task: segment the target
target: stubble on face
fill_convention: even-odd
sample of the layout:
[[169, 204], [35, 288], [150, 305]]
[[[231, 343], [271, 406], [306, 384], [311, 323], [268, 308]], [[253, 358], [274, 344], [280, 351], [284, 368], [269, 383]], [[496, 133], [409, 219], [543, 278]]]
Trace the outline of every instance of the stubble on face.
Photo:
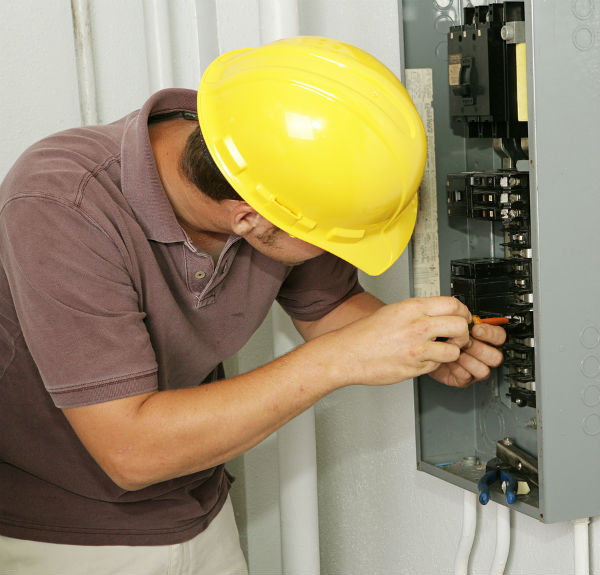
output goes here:
[[281, 249], [281, 247], [277, 245], [277, 240], [282, 230], [276, 227], [272, 227], [259, 234], [256, 235], [256, 239], [260, 241], [264, 245], [268, 247], [276, 248]]
[[265, 254], [288, 266], [294, 266], [299, 265], [323, 253], [323, 250], [310, 245], [298, 239], [291, 236], [283, 230], [275, 226], [273, 226], [254, 236], [256, 240], [262, 244]]

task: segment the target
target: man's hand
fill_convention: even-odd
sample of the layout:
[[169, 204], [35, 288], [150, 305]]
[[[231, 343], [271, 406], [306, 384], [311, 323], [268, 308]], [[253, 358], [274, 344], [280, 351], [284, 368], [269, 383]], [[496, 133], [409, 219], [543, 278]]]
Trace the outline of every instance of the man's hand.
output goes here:
[[[335, 330], [340, 330], [339, 336], [346, 332], [351, 336], [344, 348], [353, 352], [346, 365], [353, 365], [353, 360], [360, 356], [359, 367], [352, 368], [356, 376], [363, 377], [368, 373], [375, 381], [361, 381], [368, 384], [384, 384], [428, 373], [439, 381], [449, 386], [464, 387], [488, 377], [491, 369], [502, 363], [503, 355], [496, 347], [504, 343], [506, 335], [502, 328], [485, 324], [477, 324], [469, 335], [468, 326], [471, 315], [465, 306], [455, 298], [447, 297], [413, 298], [388, 306], [370, 294], [366, 292], [352, 297], [322, 319], [315, 322], [293, 322], [307, 340]], [[351, 326], [358, 318], [363, 320]]]
[[471, 338], [468, 344], [462, 348], [458, 359], [454, 362], [442, 364], [429, 374], [434, 378], [445, 385], [457, 387], [466, 387], [477, 381], [489, 378], [491, 367], [496, 367], [502, 363], [503, 353], [495, 347], [502, 345], [506, 338], [506, 333], [502, 327], [484, 324], [476, 324], [471, 331]]
[[324, 336], [335, 356], [329, 363], [336, 366], [336, 374], [341, 377], [340, 386], [353, 384], [386, 385], [435, 371], [442, 365], [458, 362], [463, 348], [469, 345], [470, 339], [468, 327], [471, 317], [469, 311], [458, 299], [450, 297], [431, 297], [427, 298], [411, 298], [398, 303], [383, 305], [368, 315]]

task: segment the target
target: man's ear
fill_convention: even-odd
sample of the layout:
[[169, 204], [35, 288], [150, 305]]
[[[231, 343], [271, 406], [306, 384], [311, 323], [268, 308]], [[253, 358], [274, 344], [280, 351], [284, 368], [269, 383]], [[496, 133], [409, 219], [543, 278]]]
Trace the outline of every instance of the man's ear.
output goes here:
[[261, 217], [250, 205], [242, 201], [238, 201], [231, 210], [229, 214], [230, 223], [233, 233], [242, 237], [253, 231], [258, 224]]

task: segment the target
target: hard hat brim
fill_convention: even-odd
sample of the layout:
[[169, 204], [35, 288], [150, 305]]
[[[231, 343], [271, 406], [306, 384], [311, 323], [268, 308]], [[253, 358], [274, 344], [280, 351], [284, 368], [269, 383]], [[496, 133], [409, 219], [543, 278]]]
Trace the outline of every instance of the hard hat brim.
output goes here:
[[[414, 230], [418, 211], [418, 197], [416, 193], [408, 206], [404, 208], [392, 224], [372, 234], [368, 234], [355, 243], [349, 243], [341, 246], [339, 242], [321, 243], [319, 247], [347, 261], [365, 273], [372, 276], [381, 275], [393, 265], [404, 251], [409, 243]], [[308, 236], [305, 240], [310, 244], [312, 237]]]

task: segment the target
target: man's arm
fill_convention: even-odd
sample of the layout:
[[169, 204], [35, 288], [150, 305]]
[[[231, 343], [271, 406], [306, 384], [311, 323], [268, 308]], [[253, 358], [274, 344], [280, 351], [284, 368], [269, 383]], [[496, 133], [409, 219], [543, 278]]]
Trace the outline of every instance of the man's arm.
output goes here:
[[[306, 334], [312, 330], [312, 339], [280, 358], [246, 374], [195, 388], [154, 392], [104, 403], [66, 409], [64, 413], [84, 445], [108, 475], [124, 489], [135, 490], [159, 482], [205, 469], [227, 461], [254, 446], [291, 419], [334, 390], [349, 385], [386, 385], [431, 372], [441, 364], [455, 362], [469, 339], [468, 329], [469, 311], [457, 300], [450, 297], [418, 299], [382, 306], [368, 296], [356, 296], [346, 302], [346, 311], [340, 310], [321, 324], [331, 330], [318, 335], [325, 327], [302, 326]], [[336, 328], [343, 322], [341, 312], [350, 324]], [[446, 343], [437, 338], [450, 338]]]
[[370, 315], [385, 305], [383, 302], [368, 292], [362, 292], [347, 299], [319, 320], [309, 321], [292, 320], [295, 327], [306, 342], [326, 333], [345, 326], [357, 320]]

